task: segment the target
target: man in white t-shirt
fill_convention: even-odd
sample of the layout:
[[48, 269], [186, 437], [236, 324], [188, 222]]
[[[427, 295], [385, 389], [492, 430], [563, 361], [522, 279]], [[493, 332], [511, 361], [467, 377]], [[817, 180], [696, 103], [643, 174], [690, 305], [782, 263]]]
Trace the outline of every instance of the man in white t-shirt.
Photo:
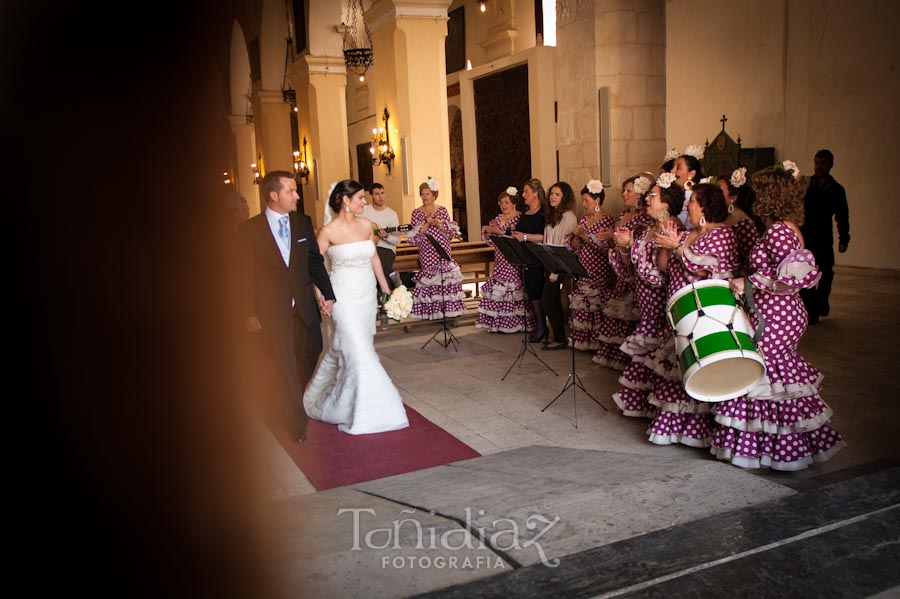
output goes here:
[[379, 228], [377, 232], [380, 239], [376, 248], [383, 267], [385, 276], [393, 289], [395, 285], [391, 275], [396, 254], [396, 247], [402, 239], [396, 232], [387, 232], [388, 228], [396, 228], [400, 225], [397, 213], [385, 204], [385, 190], [383, 185], [376, 182], [371, 185], [369, 190], [371, 201], [364, 209], [362, 216], [376, 224]]

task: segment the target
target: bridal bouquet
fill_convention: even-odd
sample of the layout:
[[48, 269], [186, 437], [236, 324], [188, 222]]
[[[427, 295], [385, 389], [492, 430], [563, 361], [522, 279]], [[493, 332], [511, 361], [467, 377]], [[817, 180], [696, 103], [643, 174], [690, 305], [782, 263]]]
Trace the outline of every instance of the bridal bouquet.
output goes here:
[[400, 285], [389, 295], [383, 303], [383, 312], [390, 318], [398, 322], [409, 315], [412, 309], [413, 303], [413, 297], [411, 293], [404, 285]]

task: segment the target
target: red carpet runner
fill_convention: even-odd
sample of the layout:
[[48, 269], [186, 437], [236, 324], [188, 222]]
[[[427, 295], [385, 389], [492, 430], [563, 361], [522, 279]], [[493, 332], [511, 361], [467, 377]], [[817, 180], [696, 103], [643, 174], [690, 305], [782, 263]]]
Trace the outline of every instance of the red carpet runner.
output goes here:
[[405, 406], [410, 426], [403, 430], [367, 435], [350, 435], [338, 431], [337, 426], [309, 419], [308, 440], [301, 444], [291, 442], [282, 434], [275, 435], [290, 456], [318, 491], [415, 471], [480, 456], [480, 454], [427, 419], [409, 406]]

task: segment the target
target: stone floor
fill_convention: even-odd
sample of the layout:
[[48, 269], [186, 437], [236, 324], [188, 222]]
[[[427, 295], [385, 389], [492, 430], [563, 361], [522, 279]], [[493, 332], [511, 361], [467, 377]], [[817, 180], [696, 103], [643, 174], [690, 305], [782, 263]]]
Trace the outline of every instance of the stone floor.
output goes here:
[[[888, 574], [844, 587], [799, 580], [799, 573], [777, 567], [779, 556], [827, 554], [822, 548], [837, 542], [872, 548], [867, 561], [844, 556], [844, 565], [877, 570], [900, 558], [898, 522], [900, 444], [895, 441], [900, 408], [890, 386], [896, 378], [894, 340], [900, 338], [900, 277], [841, 268], [835, 280], [831, 316], [807, 330], [799, 351], [826, 375], [822, 396], [836, 412], [832, 423], [849, 445], [831, 461], [797, 473], [746, 471], [716, 461], [705, 451], [679, 446], [656, 447], [645, 440], [646, 421], [621, 417], [611, 400], [619, 373], [593, 364], [588, 353], [575, 352], [575, 372], [600, 405], [582, 392], [570, 390], [553, 403], [573, 369], [571, 352], [536, 352], [545, 365], [529, 354], [502, 379], [520, 351], [522, 336], [486, 333], [462, 322], [453, 331], [460, 341], [457, 351], [434, 343], [419, 349], [439, 325], [423, 324], [406, 333], [400, 325], [376, 336], [381, 359], [407, 404], [481, 453], [484, 457], [317, 494], [279, 446], [269, 438], [273, 515], [285, 535], [286, 596], [347, 597], [405, 597], [428, 592], [458, 596], [590, 596], [687, 594], [714, 596], [745, 568], [764, 568], [767, 575], [796, 580], [803, 596], [870, 596], [900, 584]], [[654, 548], [679, 547], [680, 537], [702, 529], [710, 549], [674, 571], [646, 564], [641, 574], [635, 563], [620, 576], [596, 570], [596, 558], [609, 559], [615, 546], [640, 562], [668, 563]], [[809, 514], [823, 504], [846, 503], [854, 488], [868, 485], [884, 503], [812, 519], [789, 534], [761, 526], [772, 513]], [[747, 586], [747, 594], [771, 596], [761, 584]], [[558, 578], [565, 592], [551, 593], [545, 583]], [[809, 573], [830, 571], [807, 563]], [[561, 559], [559, 571], [545, 564]], [[639, 541], [653, 536], [660, 545]]]

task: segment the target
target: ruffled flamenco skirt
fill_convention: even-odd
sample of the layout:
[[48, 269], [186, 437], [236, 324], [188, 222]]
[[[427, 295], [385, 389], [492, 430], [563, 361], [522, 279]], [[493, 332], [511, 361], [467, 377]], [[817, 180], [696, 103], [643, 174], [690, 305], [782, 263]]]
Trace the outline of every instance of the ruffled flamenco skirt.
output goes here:
[[491, 279], [483, 284], [481, 288], [482, 298], [478, 307], [478, 314], [476, 320], [476, 327], [486, 329], [492, 332], [515, 333], [523, 330], [524, 323], [529, 331], [533, 331], [535, 327], [535, 321], [531, 305], [526, 299], [521, 282], [517, 281], [500, 281], [496, 279]]
[[413, 277], [415, 285], [412, 291], [413, 295], [413, 306], [410, 316], [415, 318], [427, 320], [439, 320], [445, 317], [450, 318], [465, 314], [464, 294], [461, 287], [463, 276], [458, 265], [454, 262], [443, 262], [441, 267], [442, 273], [438, 268], [422, 269]]

